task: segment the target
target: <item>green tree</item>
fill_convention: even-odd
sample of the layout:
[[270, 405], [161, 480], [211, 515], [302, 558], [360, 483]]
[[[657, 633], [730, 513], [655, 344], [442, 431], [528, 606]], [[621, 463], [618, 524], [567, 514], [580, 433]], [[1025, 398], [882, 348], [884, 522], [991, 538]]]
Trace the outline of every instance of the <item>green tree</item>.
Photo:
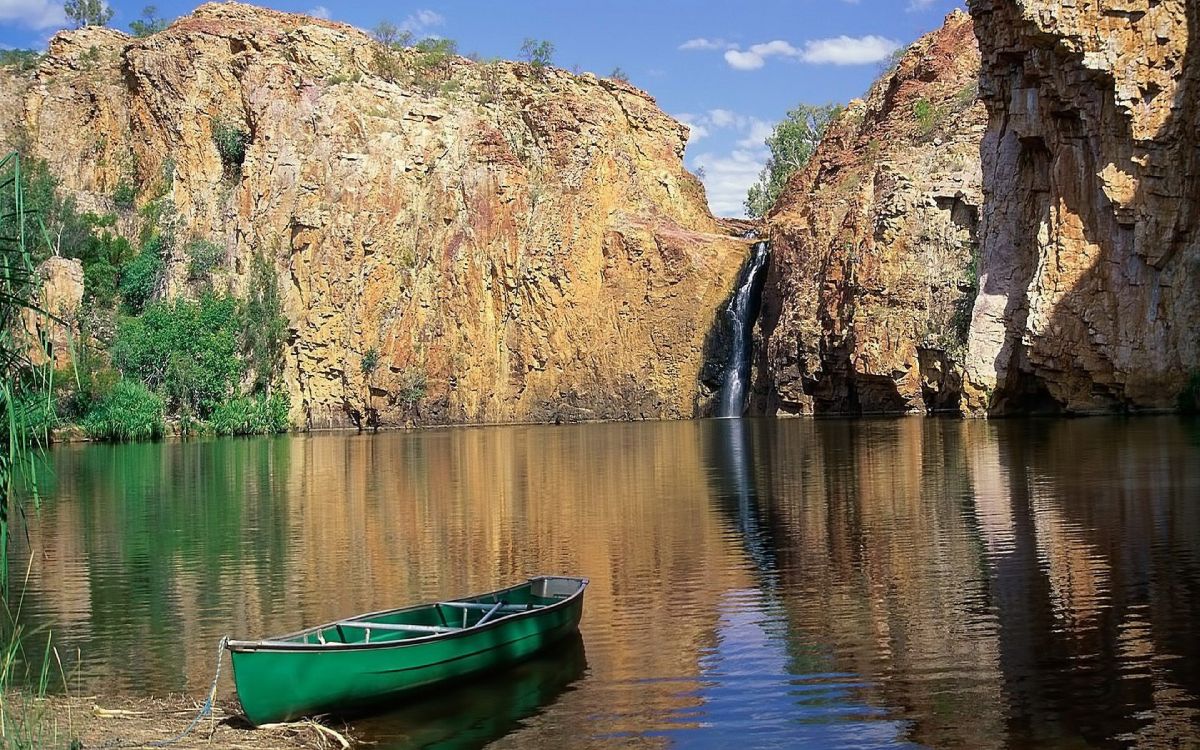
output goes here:
[[819, 105], [802, 105], [788, 111], [786, 118], [775, 126], [771, 134], [765, 141], [770, 154], [756, 184], [752, 185], [745, 201], [745, 207], [749, 216], [756, 218], [764, 216], [773, 206], [791, 175], [803, 168], [811, 158], [829, 125], [841, 111], [841, 107], [833, 104]]
[[273, 263], [259, 250], [252, 260], [250, 289], [242, 307], [242, 350], [253, 378], [253, 391], [269, 393], [279, 374], [285, 345], [289, 335], [289, 322], [282, 313], [277, 274]]
[[377, 41], [386, 46], [392, 48], [401, 48], [411, 45], [413, 37], [412, 33], [407, 30], [402, 30], [389, 20], [381, 20], [372, 31], [372, 35]]
[[125, 377], [139, 380], [166, 398], [170, 412], [206, 418], [219, 404], [235, 395], [246, 371], [240, 352], [241, 324], [237, 301], [230, 297], [206, 293], [197, 301], [183, 299], [149, 302], [141, 316], [125, 318], [119, 322], [112, 350], [113, 361]]
[[108, 24], [113, 15], [113, 9], [101, 0], [65, 0], [64, 10], [68, 19], [74, 23], [77, 28], [85, 26], [103, 26]]
[[555, 50], [554, 44], [546, 40], [537, 40], [526, 37], [520, 49], [520, 58], [530, 64], [534, 71], [540, 75], [550, 66]]
[[140, 19], [132, 21], [129, 26], [134, 36], [139, 37], [146, 37], [164, 30], [167, 28], [168, 22], [164, 19], [157, 17], [157, 8], [153, 5], [148, 5], [143, 8]]

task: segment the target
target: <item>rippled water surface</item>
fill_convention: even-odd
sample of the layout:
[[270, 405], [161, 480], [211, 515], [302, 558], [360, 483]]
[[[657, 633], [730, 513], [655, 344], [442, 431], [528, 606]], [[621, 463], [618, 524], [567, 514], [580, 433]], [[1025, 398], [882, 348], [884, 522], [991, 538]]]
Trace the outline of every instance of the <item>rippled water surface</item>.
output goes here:
[[23, 616], [54, 627], [73, 683], [85, 692], [149, 694], [205, 691], [220, 635], [264, 636], [371, 610], [490, 590], [539, 572], [590, 576], [581, 639], [512, 671], [355, 725], [383, 747], [677, 747], [1200, 747], [1200, 422], [1166, 417], [1131, 420], [968, 422], [913, 419], [850, 422], [736, 421], [490, 428], [119, 446], [61, 446], [52, 450], [53, 479], [14, 568], [32, 559]]

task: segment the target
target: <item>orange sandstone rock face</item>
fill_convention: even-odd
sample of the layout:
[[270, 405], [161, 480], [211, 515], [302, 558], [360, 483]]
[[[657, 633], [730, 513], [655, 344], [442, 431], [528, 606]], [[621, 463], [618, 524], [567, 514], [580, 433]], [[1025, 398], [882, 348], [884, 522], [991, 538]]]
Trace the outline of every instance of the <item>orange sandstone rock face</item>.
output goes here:
[[967, 368], [971, 408], [996, 412], [1049, 408], [1079, 412], [1172, 407], [1190, 372], [1200, 370], [1200, 123], [1200, 5], [1190, 0], [1079, 0], [1075, 2], [970, 0], [983, 54], [982, 93], [991, 117], [982, 152], [987, 209], [983, 217], [981, 293], [974, 312]]
[[[227, 246], [227, 263], [213, 278], [217, 287], [244, 292], [256, 251], [273, 260], [292, 330], [283, 374], [297, 424], [315, 427], [345, 425], [378, 410], [382, 423], [539, 421], [692, 416], [704, 408], [705, 391], [699, 384], [705, 339], [745, 257], [746, 246], [709, 215], [701, 184], [682, 167], [686, 128], [662, 113], [644, 92], [620, 82], [551, 69], [541, 76], [522, 64], [449, 61], [445, 79], [431, 86], [414, 84], [412, 50], [381, 58], [379, 45], [349, 26], [232, 3], [207, 5], [145, 40], [95, 28], [58, 34], [40, 68], [28, 79], [0, 73], [0, 92], [21, 111], [0, 124], [8, 144], [24, 139], [88, 209], [115, 210], [109, 197], [123, 179], [139, 185], [139, 206], [162, 194], [175, 202], [182, 237], [201, 237]], [[216, 122], [228, 123], [250, 135], [240, 174], [223, 163], [212, 136]], [[178, 248], [170, 262], [169, 294], [187, 294], [186, 259]], [[368, 376], [360, 365], [367, 351], [378, 350], [382, 364]], [[126, 211], [121, 226], [132, 233], [140, 219]]]
[[881, 77], [864, 101], [853, 101], [833, 125], [808, 166], [793, 178], [768, 219], [773, 258], [764, 298], [756, 376], [756, 409], [770, 413], [811, 414], [955, 410], [959, 407], [961, 361], [973, 293], [970, 268], [982, 200], [979, 147], [987, 118], [976, 91], [979, 57], [970, 17], [955, 11], [940, 30], [915, 42], [893, 71]]

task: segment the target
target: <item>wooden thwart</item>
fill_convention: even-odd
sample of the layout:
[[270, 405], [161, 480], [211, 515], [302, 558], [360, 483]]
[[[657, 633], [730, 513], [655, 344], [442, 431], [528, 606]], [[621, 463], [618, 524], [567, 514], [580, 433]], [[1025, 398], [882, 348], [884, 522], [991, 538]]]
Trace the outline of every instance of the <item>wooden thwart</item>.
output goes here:
[[374, 630], [404, 632], [435, 633], [447, 633], [456, 631], [461, 628], [434, 626], [402, 624], [380, 623], [365, 621], [342, 621], [335, 624], [339, 627], [347, 627], [366, 630]]

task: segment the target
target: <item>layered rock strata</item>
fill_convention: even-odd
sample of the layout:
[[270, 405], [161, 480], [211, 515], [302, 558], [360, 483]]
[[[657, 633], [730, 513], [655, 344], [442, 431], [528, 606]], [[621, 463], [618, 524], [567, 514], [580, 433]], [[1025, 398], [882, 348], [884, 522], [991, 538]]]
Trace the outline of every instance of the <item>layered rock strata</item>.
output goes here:
[[[137, 186], [137, 208], [169, 200], [177, 211], [178, 237], [213, 240], [228, 250], [212, 283], [244, 293], [256, 252], [268, 258], [278, 275], [290, 331], [283, 375], [297, 424], [318, 427], [363, 422], [375, 410], [383, 423], [535, 421], [692, 416], [703, 411], [706, 391], [699, 383], [705, 339], [746, 255], [747, 245], [710, 217], [702, 186], [681, 164], [687, 129], [661, 112], [649, 95], [623, 82], [512, 63], [422, 59], [416, 51], [388, 49], [349, 26], [230, 3], [204, 5], [163, 32], [140, 40], [100, 27], [61, 33], [51, 41], [48, 56], [31, 76], [0, 72], [0, 93], [13, 104], [0, 119], [4, 140], [46, 160], [84, 209], [119, 212], [121, 228], [134, 234], [142, 218], [113, 204], [112, 195], [125, 182]], [[168, 294], [188, 294], [186, 260], [178, 246], [169, 260]], [[223, 159], [217, 143], [230, 134], [246, 134], [244, 160]], [[362, 367], [371, 351], [379, 352], [379, 367]]]
[[961, 362], [974, 293], [973, 262], [982, 197], [979, 148], [987, 117], [977, 98], [978, 52], [970, 17], [955, 11], [940, 30], [917, 41], [872, 88], [865, 100], [853, 101], [831, 126], [809, 165], [793, 177], [767, 220], [773, 255], [760, 322], [754, 409], [770, 414], [848, 414], [958, 410]]
[[983, 56], [981, 93], [991, 115], [982, 151], [986, 206], [982, 223], [982, 285], [973, 320], [967, 366], [971, 407], [976, 411], [1015, 412], [1044, 409], [1078, 412], [1170, 408], [1191, 375], [1200, 368], [1200, 109], [1200, 6], [1188, 0], [1080, 0], [1076, 2], [970, 0]]

